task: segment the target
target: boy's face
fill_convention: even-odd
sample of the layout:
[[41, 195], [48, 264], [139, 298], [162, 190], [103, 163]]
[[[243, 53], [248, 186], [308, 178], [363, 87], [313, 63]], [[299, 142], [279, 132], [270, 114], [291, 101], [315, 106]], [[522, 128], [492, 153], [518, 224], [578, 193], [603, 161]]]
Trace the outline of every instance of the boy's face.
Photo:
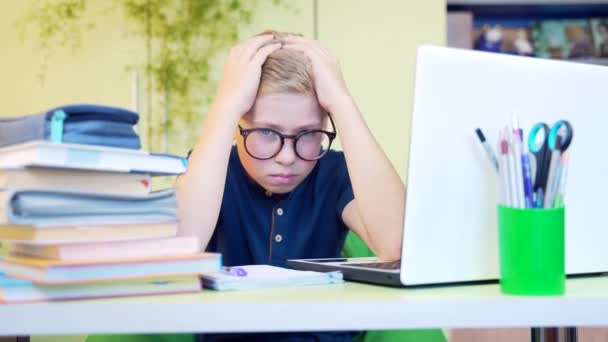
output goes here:
[[[244, 129], [257, 128], [267, 128], [288, 135], [295, 135], [303, 131], [314, 129], [324, 129], [327, 115], [321, 109], [315, 96], [299, 94], [278, 93], [261, 96], [257, 98], [250, 112], [242, 117], [240, 124]], [[304, 180], [316, 165], [316, 161], [306, 161], [298, 157], [294, 152], [294, 139], [285, 139], [285, 143], [277, 155], [267, 160], [258, 160], [249, 155], [245, 149], [243, 137], [237, 132], [236, 137], [239, 159], [250, 177], [265, 189], [274, 193], [288, 193]]]

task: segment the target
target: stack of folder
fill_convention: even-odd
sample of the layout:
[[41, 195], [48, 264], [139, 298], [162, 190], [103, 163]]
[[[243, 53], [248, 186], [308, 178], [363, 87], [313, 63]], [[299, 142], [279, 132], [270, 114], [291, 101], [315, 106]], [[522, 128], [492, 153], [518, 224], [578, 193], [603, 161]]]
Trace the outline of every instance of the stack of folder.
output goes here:
[[156, 175], [175, 175], [185, 172], [185, 161], [177, 156], [151, 154], [129, 147], [107, 146], [110, 144], [72, 143], [43, 139], [5, 145], [0, 150], [0, 242], [8, 245], [8, 256], [0, 261], [0, 302], [21, 302], [201, 291], [200, 273], [221, 270], [221, 258], [218, 254], [201, 253], [199, 240], [194, 237], [177, 236], [177, 208], [175, 191], [171, 189], [151, 192], [152, 177]]
[[220, 272], [212, 272], [204, 274], [202, 277], [205, 287], [219, 291], [246, 290], [281, 287], [298, 286], [321, 285], [340, 284], [344, 282], [342, 273], [338, 271], [330, 272], [303, 271], [290, 269], [269, 265], [247, 265], [243, 266], [226, 268]]

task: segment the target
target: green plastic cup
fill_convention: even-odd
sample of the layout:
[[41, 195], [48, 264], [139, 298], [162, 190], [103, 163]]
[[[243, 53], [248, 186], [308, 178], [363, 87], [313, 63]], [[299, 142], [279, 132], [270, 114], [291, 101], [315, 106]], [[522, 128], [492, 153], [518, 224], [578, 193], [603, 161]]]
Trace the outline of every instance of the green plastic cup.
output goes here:
[[498, 211], [500, 278], [500, 286], [503, 293], [521, 295], [560, 295], [565, 293], [565, 208], [543, 209], [528, 209], [514, 208], [498, 205]]

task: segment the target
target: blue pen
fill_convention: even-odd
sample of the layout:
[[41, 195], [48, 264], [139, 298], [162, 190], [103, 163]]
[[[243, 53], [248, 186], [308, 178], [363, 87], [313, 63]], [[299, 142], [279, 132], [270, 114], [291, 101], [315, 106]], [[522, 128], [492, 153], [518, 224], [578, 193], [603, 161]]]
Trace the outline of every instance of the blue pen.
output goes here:
[[[532, 175], [529, 156], [529, 152], [527, 146], [523, 143], [522, 164], [522, 168], [524, 184], [524, 192], [526, 204], [526, 208], [534, 208], [535, 206], [533, 195], [533, 190]], [[522, 133], [520, 129], [520, 137], [521, 139]]]
[[236, 267], [224, 267], [223, 270], [224, 272], [235, 276], [242, 277], [246, 276], [247, 274], [246, 270], [242, 268]]

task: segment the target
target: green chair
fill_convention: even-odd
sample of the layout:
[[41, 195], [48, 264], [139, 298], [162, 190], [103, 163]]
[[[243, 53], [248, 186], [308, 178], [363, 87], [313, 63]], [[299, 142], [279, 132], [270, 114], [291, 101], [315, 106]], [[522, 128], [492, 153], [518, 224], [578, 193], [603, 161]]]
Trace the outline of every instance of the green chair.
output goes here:
[[[354, 340], [357, 342], [380, 342], [389, 341], [412, 342], [446, 342], [446, 338], [440, 329], [417, 329], [415, 330], [397, 330], [375, 331], [365, 331], [356, 335]], [[145, 335], [90, 335], [85, 342], [195, 342], [195, 337], [191, 334], [147, 334]], [[346, 239], [342, 252], [342, 257], [365, 257], [374, 256], [374, 254], [360, 238], [352, 232], [349, 232]]]
[[195, 342], [195, 335], [191, 334], [138, 334], [136, 335], [89, 335], [86, 340], [86, 342]]
[[[359, 342], [380, 342], [389, 341], [416, 342], [420, 341], [425, 342], [446, 342], [446, 339], [441, 329], [412, 329], [408, 330], [393, 330], [371, 331], [365, 331], [360, 333], [355, 337], [354, 341]], [[349, 231], [342, 252], [342, 257], [371, 257], [375, 255], [359, 237], [351, 231]]]

